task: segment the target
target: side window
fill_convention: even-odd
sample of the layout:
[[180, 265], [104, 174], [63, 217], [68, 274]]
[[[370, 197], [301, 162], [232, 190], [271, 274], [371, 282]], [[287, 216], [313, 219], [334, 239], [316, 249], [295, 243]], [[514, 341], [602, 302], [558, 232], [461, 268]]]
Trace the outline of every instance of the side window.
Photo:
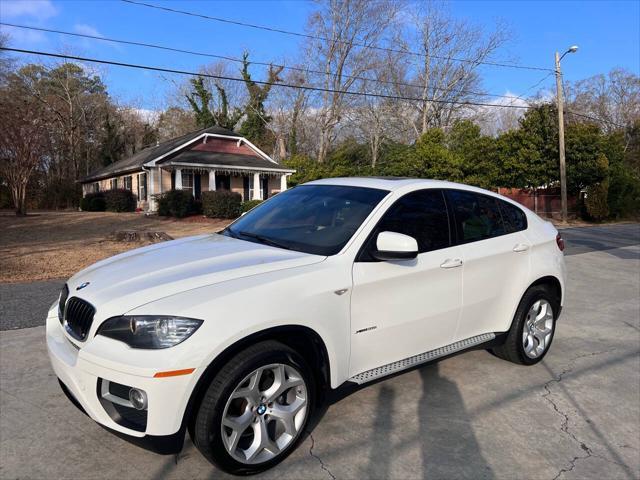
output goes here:
[[401, 198], [388, 210], [380, 221], [374, 232], [372, 239], [374, 243], [378, 232], [387, 231], [400, 233], [411, 236], [417, 240], [419, 253], [431, 251], [450, 246], [450, 239], [449, 224], [446, 205], [442, 191], [430, 189], [409, 193]]
[[483, 195], [468, 191], [448, 190], [447, 195], [453, 210], [458, 240], [461, 244], [491, 238], [505, 234], [505, 227], [501, 215], [497, 199], [492, 197]]
[[519, 231], [526, 230], [527, 226], [527, 221], [525, 213], [519, 208], [507, 202], [498, 199], [507, 234]]

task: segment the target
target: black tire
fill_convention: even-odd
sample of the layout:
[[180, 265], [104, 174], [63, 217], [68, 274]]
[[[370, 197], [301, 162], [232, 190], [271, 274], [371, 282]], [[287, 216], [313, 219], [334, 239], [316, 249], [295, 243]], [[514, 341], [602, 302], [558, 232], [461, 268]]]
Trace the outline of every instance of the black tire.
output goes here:
[[[315, 383], [310, 369], [302, 357], [295, 351], [282, 343], [274, 341], [264, 341], [247, 348], [236, 355], [216, 374], [208, 388], [198, 409], [193, 431], [193, 441], [201, 453], [212, 463], [224, 471], [236, 475], [250, 475], [269, 469], [283, 460], [292, 452], [303, 437], [305, 429], [314, 407]], [[262, 463], [254, 464], [246, 464], [238, 461], [229, 454], [223, 442], [221, 430], [222, 418], [227, 401], [240, 382], [249, 374], [259, 368], [274, 363], [280, 363], [292, 366], [303, 376], [307, 389], [307, 406], [306, 417], [300, 429], [297, 438], [275, 457]]]
[[[559, 311], [559, 301], [549, 288], [542, 285], [538, 285], [530, 288], [526, 291], [521, 300], [514, 316], [511, 327], [503, 344], [493, 348], [490, 352], [498, 357], [517, 364], [526, 365], [533, 365], [541, 361], [548, 352], [551, 346], [555, 332], [556, 323]], [[542, 299], [546, 300], [551, 306], [553, 310], [553, 329], [546, 350], [536, 358], [531, 358], [526, 355], [522, 339], [523, 330], [525, 326], [527, 314], [534, 303]]]

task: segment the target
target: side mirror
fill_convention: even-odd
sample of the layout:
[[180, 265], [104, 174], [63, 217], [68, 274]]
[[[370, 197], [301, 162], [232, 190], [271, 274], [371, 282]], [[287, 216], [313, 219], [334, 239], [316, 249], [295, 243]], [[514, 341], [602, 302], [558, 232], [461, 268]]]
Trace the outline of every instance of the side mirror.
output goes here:
[[376, 241], [376, 249], [372, 254], [376, 259], [385, 261], [394, 260], [403, 260], [415, 258], [418, 254], [418, 247], [417, 242], [413, 237], [395, 232], [384, 231], [378, 234]]

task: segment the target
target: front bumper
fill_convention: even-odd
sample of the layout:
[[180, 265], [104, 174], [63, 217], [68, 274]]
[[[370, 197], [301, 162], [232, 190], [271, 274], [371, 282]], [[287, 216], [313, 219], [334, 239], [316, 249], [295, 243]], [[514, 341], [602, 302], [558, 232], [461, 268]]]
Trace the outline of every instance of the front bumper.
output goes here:
[[[190, 375], [162, 378], [139, 375], [133, 365], [130, 369], [137, 373], [126, 372], [126, 359], [122, 359], [117, 370], [112, 368], [113, 362], [102, 364], [95, 354], [90, 356], [90, 361], [83, 353], [83, 348], [79, 348], [67, 338], [55, 314], [55, 309], [51, 309], [46, 322], [46, 340], [49, 355], [54, 372], [70, 396], [87, 415], [100, 424], [114, 431], [133, 437], [141, 438], [147, 436], [166, 436], [178, 434], [182, 429], [184, 413], [199, 372], [194, 372]], [[135, 429], [124, 426], [122, 421], [108, 413], [101, 396], [100, 387], [103, 381], [138, 388], [146, 392], [148, 399], [148, 405], [145, 422], [141, 423], [141, 427]]]

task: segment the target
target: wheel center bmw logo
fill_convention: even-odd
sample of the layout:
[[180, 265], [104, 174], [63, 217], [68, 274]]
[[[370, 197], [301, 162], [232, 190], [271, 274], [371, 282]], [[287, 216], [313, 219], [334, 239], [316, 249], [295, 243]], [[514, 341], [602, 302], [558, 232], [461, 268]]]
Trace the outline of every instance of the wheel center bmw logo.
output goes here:
[[77, 287], [76, 286], [76, 290], [80, 290], [85, 288], [86, 287], [91, 283], [89, 282], [85, 282], [81, 284]]
[[263, 415], [266, 411], [267, 408], [266, 405], [262, 404], [257, 407], [257, 412], [259, 415]]

